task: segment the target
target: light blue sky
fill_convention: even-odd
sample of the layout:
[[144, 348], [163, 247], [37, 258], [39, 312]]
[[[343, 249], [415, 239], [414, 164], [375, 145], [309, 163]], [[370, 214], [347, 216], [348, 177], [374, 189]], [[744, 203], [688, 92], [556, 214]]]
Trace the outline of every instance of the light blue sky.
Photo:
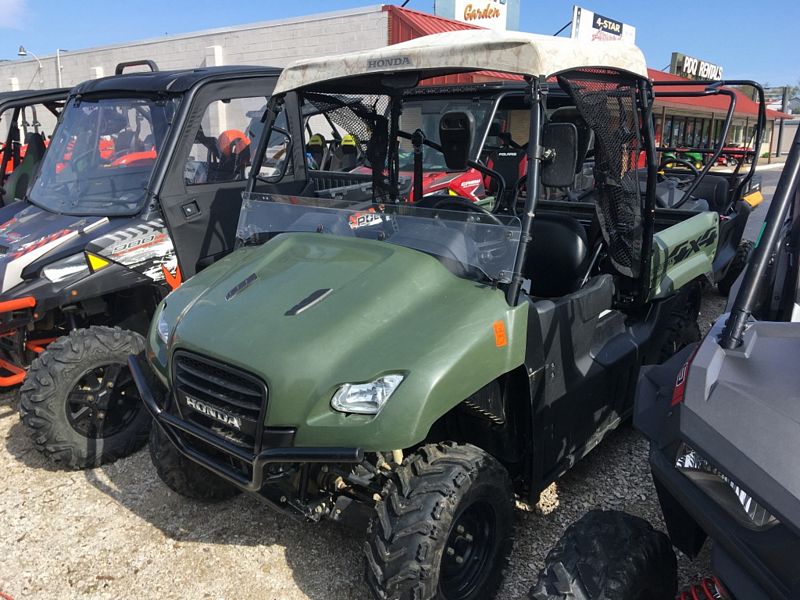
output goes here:
[[[632, 24], [637, 28], [637, 42], [644, 51], [651, 67], [659, 69], [669, 64], [671, 51], [679, 51], [723, 66], [728, 78], [753, 78], [770, 85], [797, 84], [800, 77], [800, 45], [798, 29], [800, 22], [800, 0], [671, 0], [667, 2], [648, 0], [629, 2], [606, 0], [585, 0], [583, 6], [607, 16]], [[57, 48], [77, 49], [205, 29], [376, 4], [367, 0], [215, 0], [170, 0], [155, 2], [148, 0], [79, 0], [75, 2], [52, 0], [0, 0], [0, 58], [14, 59], [20, 43], [38, 55], [53, 54]], [[567, 0], [521, 0], [521, 30], [552, 34], [570, 20], [573, 1]], [[410, 0], [408, 7], [432, 12], [433, 0]]]

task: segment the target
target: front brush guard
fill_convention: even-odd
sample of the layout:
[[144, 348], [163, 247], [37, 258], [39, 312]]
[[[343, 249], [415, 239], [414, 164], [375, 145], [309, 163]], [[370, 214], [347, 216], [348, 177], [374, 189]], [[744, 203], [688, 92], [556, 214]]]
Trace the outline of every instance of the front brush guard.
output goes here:
[[[360, 464], [365, 457], [362, 448], [334, 447], [275, 447], [264, 449], [259, 454], [254, 455], [192, 424], [170, 414], [162, 408], [167, 391], [152, 375], [143, 353], [129, 357], [128, 364], [134, 381], [139, 391], [145, 406], [165, 434], [179, 451], [190, 459], [229, 482], [246, 491], [260, 492], [265, 485], [264, 470], [267, 465], [279, 463], [286, 464]], [[252, 479], [227, 464], [218, 461], [185, 443], [178, 431], [196, 439], [252, 467]], [[161, 398], [163, 402], [157, 402], [156, 395]]]

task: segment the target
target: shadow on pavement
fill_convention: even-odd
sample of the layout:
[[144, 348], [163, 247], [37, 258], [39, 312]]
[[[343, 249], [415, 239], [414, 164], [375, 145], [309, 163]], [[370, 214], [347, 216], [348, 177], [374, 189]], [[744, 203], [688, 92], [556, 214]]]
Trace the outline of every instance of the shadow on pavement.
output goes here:
[[[292, 577], [300, 590], [313, 600], [340, 600], [369, 597], [363, 578], [361, 547], [364, 533], [344, 528], [329, 522], [314, 524], [301, 523], [275, 511], [253, 495], [243, 494], [231, 500], [215, 504], [204, 503], [178, 496], [159, 480], [146, 449], [116, 463], [83, 472], [87, 482], [176, 542], [185, 542], [252, 547], [256, 553], [272, 546], [281, 549]], [[261, 573], [254, 573], [247, 587], [258, 586], [258, 577], [281, 565], [264, 564]], [[219, 575], [225, 577], [223, 567]], [[213, 554], [207, 557], [214, 560]]]

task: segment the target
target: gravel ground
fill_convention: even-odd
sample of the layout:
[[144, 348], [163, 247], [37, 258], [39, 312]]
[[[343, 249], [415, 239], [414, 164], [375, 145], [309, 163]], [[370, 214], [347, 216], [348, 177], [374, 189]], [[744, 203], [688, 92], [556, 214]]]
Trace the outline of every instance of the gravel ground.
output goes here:
[[[329, 523], [313, 526], [294, 522], [276, 514], [253, 497], [244, 495], [222, 505], [203, 505], [178, 497], [159, 482], [145, 450], [107, 467], [81, 472], [55, 472], [31, 445], [18, 420], [13, 394], [0, 398], [0, 434], [6, 450], [0, 449], [0, 590], [19, 600], [31, 598], [203, 598], [343, 600], [369, 598], [362, 580], [361, 533], [348, 531]], [[631, 426], [623, 426], [545, 493], [536, 507], [521, 507], [517, 512], [517, 539], [499, 599], [525, 598], [549, 548], [571, 522], [593, 507], [622, 509], [641, 516], [664, 529], [647, 464], [647, 444]], [[705, 330], [722, 309], [723, 301], [710, 290], [701, 315], [701, 327]], [[708, 571], [707, 555], [693, 562], [680, 558], [680, 568], [683, 581]]]

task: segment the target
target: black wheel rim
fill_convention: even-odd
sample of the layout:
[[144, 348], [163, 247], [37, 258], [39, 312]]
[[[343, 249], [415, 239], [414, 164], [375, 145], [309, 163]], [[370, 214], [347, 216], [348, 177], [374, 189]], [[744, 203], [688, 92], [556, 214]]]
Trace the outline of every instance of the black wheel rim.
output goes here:
[[68, 420], [75, 431], [87, 438], [98, 439], [110, 437], [124, 430], [138, 415], [142, 408], [140, 397], [129, 370], [125, 365], [114, 363], [97, 367], [82, 375], [68, 395], [66, 406]]
[[479, 589], [490, 572], [496, 549], [496, 516], [493, 508], [488, 502], [482, 501], [472, 504], [459, 514], [450, 530], [442, 558], [439, 585], [441, 595], [448, 600], [461, 600], [472, 597]]

